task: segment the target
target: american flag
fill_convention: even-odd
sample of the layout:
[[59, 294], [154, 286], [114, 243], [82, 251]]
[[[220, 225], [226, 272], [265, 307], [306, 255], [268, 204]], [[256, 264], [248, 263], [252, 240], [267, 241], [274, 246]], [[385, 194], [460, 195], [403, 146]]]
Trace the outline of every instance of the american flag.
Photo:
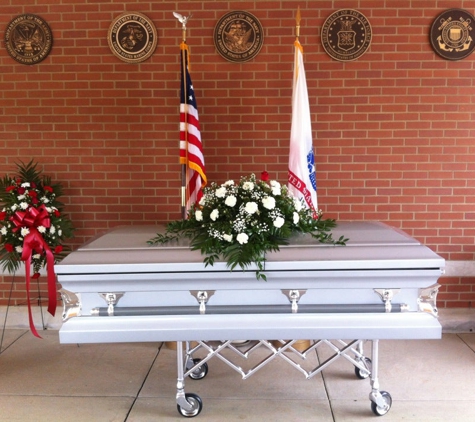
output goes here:
[[184, 208], [184, 218], [192, 205], [201, 199], [202, 195], [202, 189], [207, 182], [201, 138], [198, 111], [195, 95], [188, 67], [189, 53], [188, 46], [183, 41], [180, 46], [181, 52], [181, 77], [180, 116], [180, 162], [184, 167], [183, 193], [182, 204]]
[[317, 214], [317, 191], [316, 174], [312, 141], [311, 117], [310, 113], [308, 93], [303, 60], [303, 48], [297, 39], [294, 44], [295, 52], [292, 103], [292, 117], [290, 143], [289, 166], [289, 176], [288, 185], [289, 191], [294, 196], [302, 200], [307, 207], [314, 211], [315, 217]]

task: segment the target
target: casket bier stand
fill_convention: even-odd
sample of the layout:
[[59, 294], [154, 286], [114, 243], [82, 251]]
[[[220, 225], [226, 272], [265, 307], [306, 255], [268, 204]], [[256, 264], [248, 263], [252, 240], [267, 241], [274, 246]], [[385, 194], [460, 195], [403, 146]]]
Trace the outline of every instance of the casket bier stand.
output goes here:
[[[437, 339], [441, 337], [441, 327], [437, 318], [436, 298], [439, 286], [437, 282], [444, 269], [444, 260], [428, 248], [399, 230], [377, 222], [341, 222], [333, 232], [334, 239], [342, 235], [350, 239], [346, 246], [322, 245], [307, 235], [297, 235], [278, 252], [268, 254], [265, 269], [267, 281], [257, 280], [255, 269], [229, 271], [224, 261], [205, 267], [200, 251], [190, 251], [187, 239], [152, 247], [146, 242], [163, 230], [163, 226], [121, 226], [89, 242], [71, 254], [55, 267], [64, 304], [63, 324], [59, 332], [60, 343], [167, 342], [177, 342], [177, 409], [183, 416], [194, 417], [200, 412], [203, 405], [200, 397], [192, 393], [185, 393], [185, 377], [200, 379], [207, 375], [209, 359], [217, 356], [246, 379], [277, 356], [310, 378], [341, 357], [354, 364], [356, 377], [370, 379], [371, 389], [369, 396], [372, 411], [377, 415], [383, 415], [389, 411], [392, 401], [390, 394], [380, 390], [378, 376], [378, 341], [388, 339]], [[271, 354], [247, 372], [234, 363], [225, 349], [246, 358], [254, 351], [264, 347]], [[332, 356], [309, 371], [297, 362], [322, 346], [331, 350]], [[294, 347], [296, 339], [313, 339], [303, 352]], [[367, 340], [371, 345], [371, 358], [364, 356], [363, 344]], [[249, 339], [248, 346], [240, 346], [233, 341]], [[192, 357], [198, 350], [206, 354], [201, 360]]]

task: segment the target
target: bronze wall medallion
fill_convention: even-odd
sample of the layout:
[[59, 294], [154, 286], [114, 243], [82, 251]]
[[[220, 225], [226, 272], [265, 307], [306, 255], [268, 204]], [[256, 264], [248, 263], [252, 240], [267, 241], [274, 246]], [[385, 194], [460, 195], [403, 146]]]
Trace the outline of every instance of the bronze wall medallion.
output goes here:
[[368, 49], [370, 45], [372, 36], [372, 28], [367, 18], [358, 11], [349, 9], [343, 9], [335, 12], [326, 19], [322, 27], [321, 34], [322, 45], [329, 56], [338, 61], [352, 61], [362, 56]]
[[11, 57], [19, 63], [27, 65], [32, 65], [40, 62], [46, 58], [51, 51], [53, 39], [51, 30], [47, 23], [40, 17], [32, 14], [24, 14], [16, 17], [9, 23], [6, 29], [4, 39], [6, 48]]
[[459, 60], [465, 58], [471, 54], [475, 48], [475, 41], [473, 40], [475, 20], [474, 16], [462, 9], [448, 9], [437, 17], [432, 24], [430, 32], [430, 41], [434, 51], [442, 57], [449, 60]]
[[226, 14], [220, 18], [215, 27], [214, 32], [214, 42], [217, 50], [220, 55], [227, 60], [233, 62], [245, 62], [254, 58], [259, 52], [263, 44], [264, 35], [262, 26], [257, 18], [248, 12], [242, 11], [235, 11]]
[[121, 14], [111, 24], [108, 31], [108, 40], [109, 46], [114, 55], [120, 59], [128, 63], [139, 63], [144, 61], [150, 57], [155, 51], [158, 39], [156, 29], [151, 20], [146, 16], [140, 13], [133, 12]]

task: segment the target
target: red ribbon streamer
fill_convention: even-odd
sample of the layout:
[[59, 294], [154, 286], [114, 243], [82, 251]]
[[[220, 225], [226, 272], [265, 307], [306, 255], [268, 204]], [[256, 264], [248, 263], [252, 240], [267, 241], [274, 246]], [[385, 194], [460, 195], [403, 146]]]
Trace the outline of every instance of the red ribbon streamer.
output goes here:
[[38, 226], [43, 226], [48, 229], [51, 225], [49, 215], [43, 203], [39, 208], [31, 207], [26, 211], [18, 211], [10, 218], [16, 227], [16, 231], [24, 227], [29, 228], [29, 234], [25, 236], [23, 243], [23, 249], [21, 258], [25, 263], [26, 286], [29, 318], [30, 330], [37, 337], [41, 338], [35, 328], [32, 316], [30, 298], [30, 273], [31, 261], [33, 253], [41, 254], [45, 253], [46, 257], [46, 261], [48, 294], [48, 312], [54, 317], [57, 303], [56, 292], [56, 279], [54, 271], [54, 256], [48, 245], [41, 234], [37, 229]]

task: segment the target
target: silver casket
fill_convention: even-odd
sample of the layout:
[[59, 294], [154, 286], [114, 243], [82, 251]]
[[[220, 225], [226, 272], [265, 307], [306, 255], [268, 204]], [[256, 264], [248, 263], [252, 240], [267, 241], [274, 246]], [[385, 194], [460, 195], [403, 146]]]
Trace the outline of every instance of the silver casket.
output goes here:
[[[322, 245], [308, 235], [296, 236], [278, 252], [268, 254], [265, 267], [266, 281], [256, 279], [256, 268], [228, 270], [224, 261], [205, 268], [200, 251], [191, 251], [187, 240], [156, 246], [148, 246], [147, 241], [164, 230], [164, 226], [132, 226], [118, 227], [86, 244], [71, 254], [55, 267], [64, 303], [63, 325], [59, 333], [60, 343], [88, 343], [176, 341], [178, 369], [177, 402], [183, 416], [194, 416], [201, 410], [200, 401], [185, 395], [183, 378], [201, 369], [192, 363], [189, 341], [195, 342], [208, 353], [201, 365], [239, 339], [252, 340], [264, 345], [281, 357], [288, 352], [295, 352], [292, 339], [318, 339], [303, 356], [322, 342], [337, 341], [336, 357], [344, 356], [352, 361], [361, 375], [371, 377], [372, 391], [370, 395], [374, 412], [379, 415], [387, 412], [391, 405], [389, 393], [379, 391], [377, 376], [377, 346], [380, 339], [436, 339], [441, 337], [441, 326], [437, 318], [436, 298], [438, 289], [437, 281], [444, 269], [444, 259], [405, 233], [378, 222], [341, 222], [333, 232], [334, 239], [343, 235], [349, 239], [346, 246]], [[372, 368], [362, 353], [362, 338], [372, 342]], [[307, 373], [294, 364], [308, 378], [319, 372], [321, 367]], [[283, 339], [280, 347], [264, 339]], [[186, 359], [182, 355], [181, 342], [186, 342]], [[339, 339], [359, 339], [350, 343]], [[214, 341], [220, 341], [218, 346], [209, 345]]]

